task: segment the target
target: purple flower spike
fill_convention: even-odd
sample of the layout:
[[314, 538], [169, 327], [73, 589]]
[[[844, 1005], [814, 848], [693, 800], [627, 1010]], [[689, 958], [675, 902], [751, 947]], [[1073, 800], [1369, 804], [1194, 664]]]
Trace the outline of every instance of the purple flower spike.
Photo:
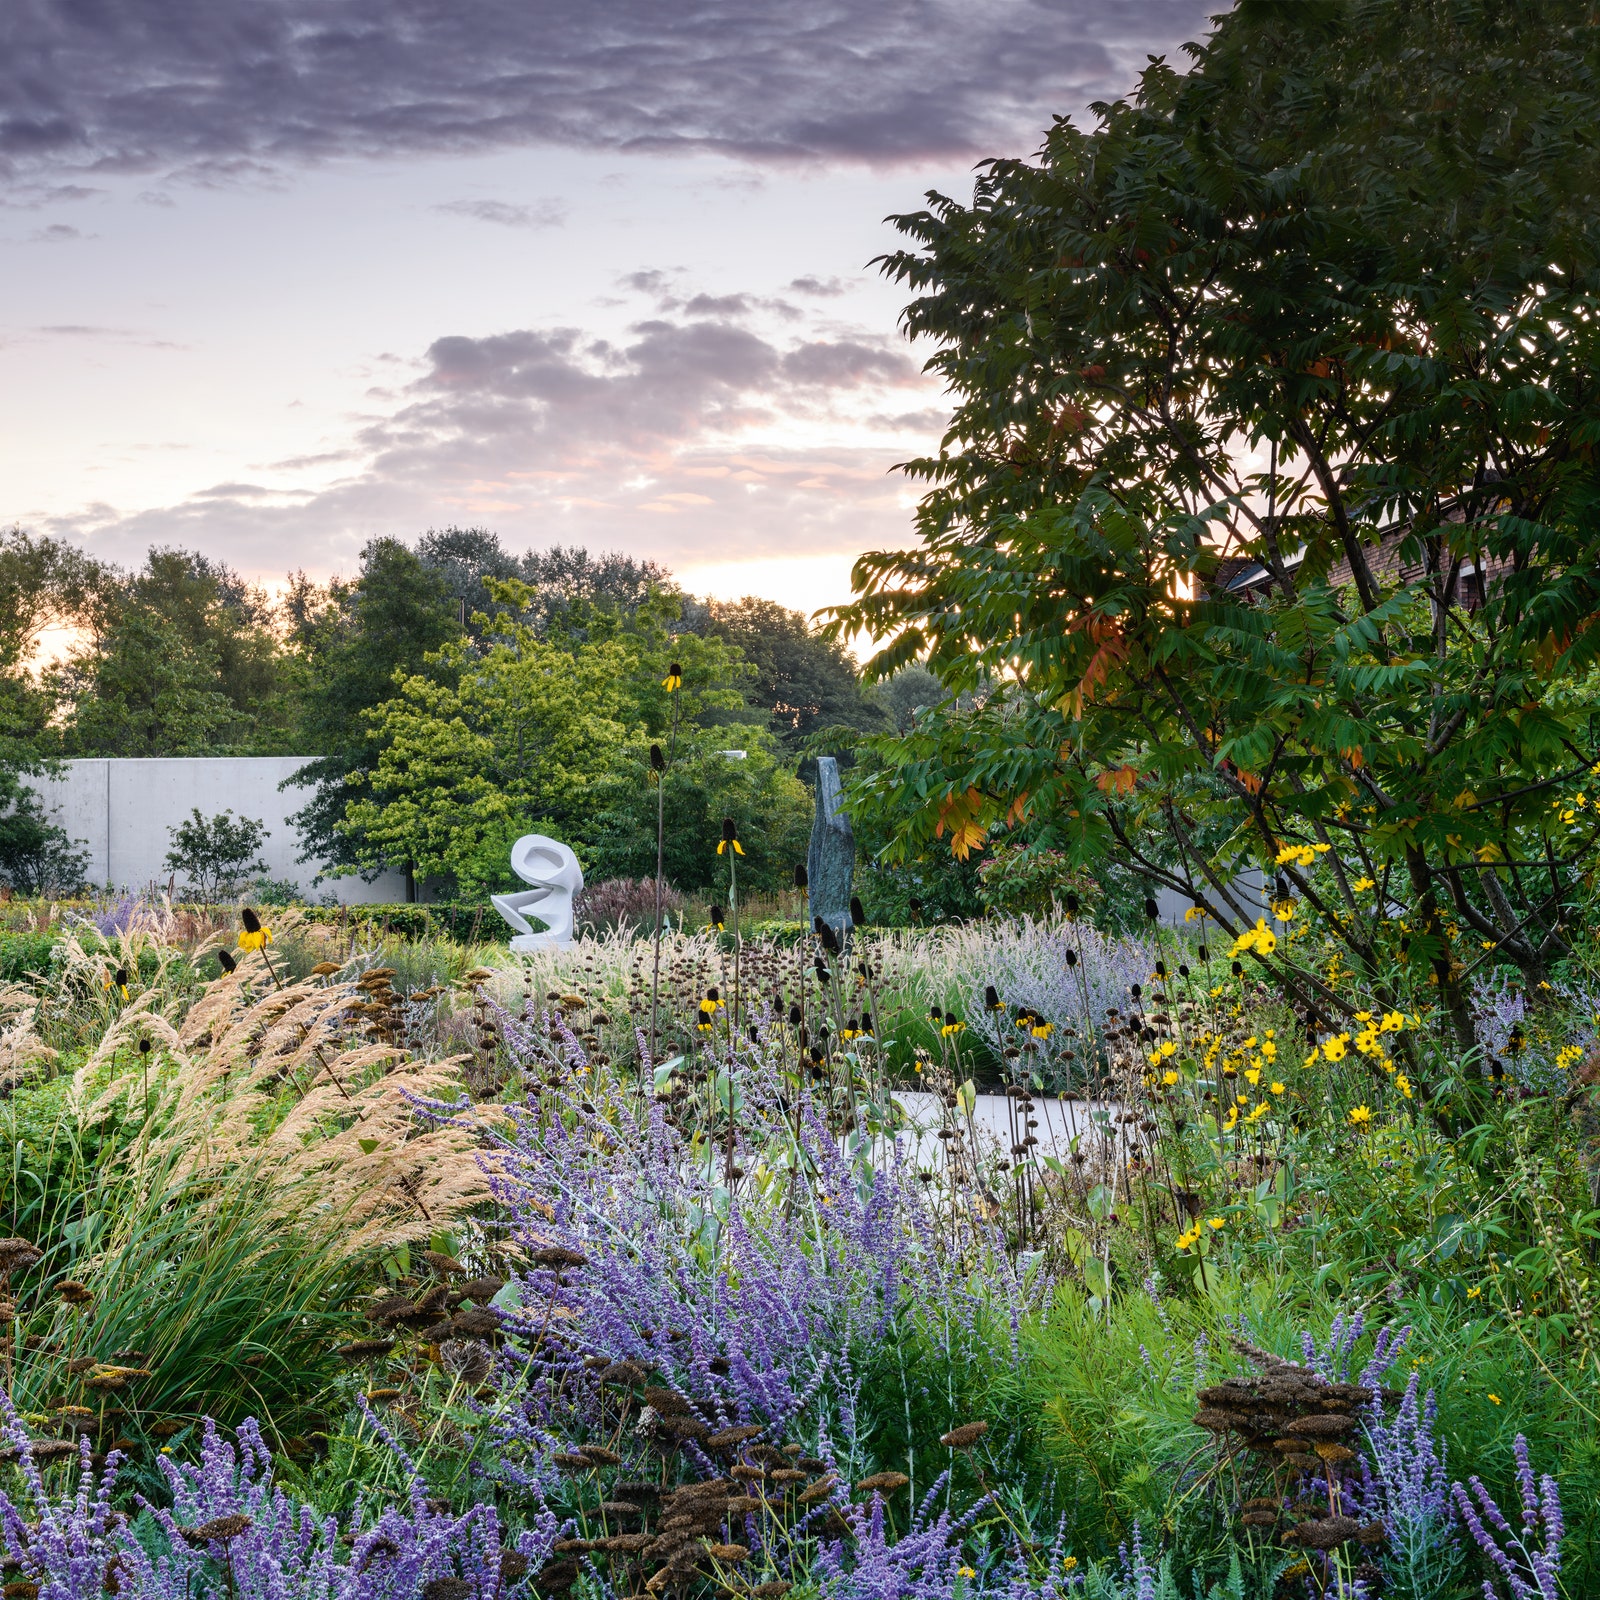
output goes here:
[[[1548, 1474], [1535, 1480], [1525, 1436], [1519, 1434], [1513, 1443], [1521, 1506], [1521, 1532], [1516, 1532], [1477, 1476], [1468, 1479], [1471, 1492], [1459, 1482], [1452, 1485], [1453, 1505], [1472, 1540], [1496, 1576], [1483, 1584], [1485, 1600], [1560, 1600], [1559, 1576], [1564, 1525], [1556, 1481]], [[1536, 1542], [1542, 1529], [1542, 1544]]]

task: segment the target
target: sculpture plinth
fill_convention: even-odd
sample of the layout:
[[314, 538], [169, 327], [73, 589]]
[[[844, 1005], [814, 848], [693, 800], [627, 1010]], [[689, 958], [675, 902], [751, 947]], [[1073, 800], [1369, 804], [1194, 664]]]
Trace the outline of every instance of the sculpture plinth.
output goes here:
[[[583, 872], [571, 848], [545, 835], [520, 836], [511, 849], [510, 864], [516, 875], [531, 887], [515, 894], [490, 896], [492, 906], [513, 929], [520, 930], [510, 941], [512, 951], [533, 951], [571, 946], [574, 930], [574, 896], [583, 888]], [[548, 927], [536, 931], [525, 918], [529, 911]]]

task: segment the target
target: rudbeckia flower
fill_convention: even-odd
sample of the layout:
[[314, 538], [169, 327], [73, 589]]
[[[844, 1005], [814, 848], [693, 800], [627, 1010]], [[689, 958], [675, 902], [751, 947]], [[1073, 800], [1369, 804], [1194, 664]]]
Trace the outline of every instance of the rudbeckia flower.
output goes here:
[[699, 1002], [697, 1024], [698, 1031], [709, 1032], [713, 1026], [717, 1011], [724, 1008], [717, 989], [713, 987], [708, 990], [705, 997]]
[[244, 907], [241, 912], [242, 930], [238, 938], [239, 948], [249, 951], [259, 950], [271, 942], [271, 932], [261, 921], [252, 908]]
[[740, 856], [744, 854], [742, 847], [737, 838], [734, 820], [730, 817], [724, 817], [722, 827], [723, 835], [717, 846], [717, 854], [721, 856], [730, 845], [734, 853]]
[[675, 692], [680, 689], [683, 681], [681, 667], [678, 662], [674, 661], [669, 665], [667, 676], [662, 680], [663, 687], [670, 693]]

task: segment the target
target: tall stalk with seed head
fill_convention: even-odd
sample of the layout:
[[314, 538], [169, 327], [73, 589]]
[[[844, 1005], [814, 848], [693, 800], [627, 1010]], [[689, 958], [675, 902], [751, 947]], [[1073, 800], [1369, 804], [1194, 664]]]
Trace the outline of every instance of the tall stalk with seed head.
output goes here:
[[649, 1047], [652, 1070], [656, 1062], [664, 870], [664, 779], [668, 760], [675, 756], [681, 702], [682, 668], [678, 661], [672, 661], [662, 683], [672, 702], [667, 756], [663, 755], [658, 745], [651, 745], [650, 758], [657, 789], [657, 865], [655, 880], [653, 955]]

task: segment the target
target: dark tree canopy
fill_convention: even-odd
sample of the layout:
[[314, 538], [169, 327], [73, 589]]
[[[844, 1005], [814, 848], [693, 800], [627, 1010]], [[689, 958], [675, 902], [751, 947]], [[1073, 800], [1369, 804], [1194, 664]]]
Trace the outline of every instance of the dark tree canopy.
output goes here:
[[64, 704], [63, 754], [79, 756], [144, 756], [172, 754], [266, 753], [287, 748], [292, 741], [292, 707], [286, 694], [271, 601], [222, 563], [185, 550], [152, 548], [143, 567], [130, 574], [99, 567], [79, 598], [77, 617], [91, 637], [55, 675], [55, 691]]
[[769, 727], [785, 749], [797, 753], [806, 739], [819, 729], [842, 725], [863, 730], [881, 730], [887, 723], [883, 708], [862, 693], [856, 667], [839, 644], [814, 632], [804, 615], [765, 599], [747, 597], [737, 602], [711, 602], [705, 628], [737, 646], [756, 670], [749, 699], [767, 714]]
[[425, 671], [425, 656], [460, 636], [461, 628], [443, 576], [397, 539], [378, 539], [363, 548], [360, 572], [354, 582], [334, 584], [322, 598], [302, 598], [301, 646], [310, 668], [301, 749], [320, 752], [292, 781], [316, 787], [311, 801], [296, 816], [307, 860], [346, 862], [356, 859], [356, 841], [336, 830], [357, 790], [350, 776], [374, 771], [382, 749], [369, 727], [369, 713], [393, 694], [396, 673], [413, 674]]
[[518, 579], [533, 589], [523, 620], [543, 631], [553, 627], [583, 625], [591, 611], [632, 614], [654, 590], [674, 588], [670, 573], [655, 563], [612, 551], [594, 555], [580, 546], [529, 550], [519, 557], [504, 549], [499, 536], [487, 528], [450, 528], [425, 532], [415, 550], [424, 567], [439, 574], [465, 625], [477, 637], [473, 615], [491, 616], [496, 609], [487, 581]]
[[[864, 557], [842, 622], [885, 640], [877, 672], [919, 660], [976, 706], [918, 724], [856, 801], [895, 819], [902, 852], [940, 840], [966, 852], [1009, 825], [1085, 864], [1111, 855], [1181, 892], [1210, 898], [1236, 933], [1250, 920], [1226, 886], [1244, 865], [1264, 865], [1313, 906], [1375, 981], [1434, 986], [1463, 1036], [1470, 1034], [1459, 977], [1485, 943], [1533, 974], [1559, 952], [1566, 891], [1591, 860], [1592, 836], [1551, 809], [1596, 760], [1584, 685], [1600, 649], [1600, 519], [1595, 516], [1600, 215], [1595, 136], [1600, 38], [1590, 7], [1570, 0], [1366, 0], [1313, 6], [1249, 5], [1224, 19], [1187, 74], [1153, 63], [1130, 101], [1097, 108], [1092, 132], [1058, 121], [1039, 160], [989, 163], [968, 206], [943, 197], [897, 222], [910, 244], [885, 265], [915, 295], [905, 321], [958, 401], [944, 449], [908, 469], [927, 484], [915, 551]], [[1280, 950], [1272, 963], [1311, 1008], [1337, 1012], [1339, 999]], [[1226, 580], [1252, 562], [1268, 581], [1247, 601]], [[1491, 576], [1487, 604], [1468, 604], [1467, 572]]]

